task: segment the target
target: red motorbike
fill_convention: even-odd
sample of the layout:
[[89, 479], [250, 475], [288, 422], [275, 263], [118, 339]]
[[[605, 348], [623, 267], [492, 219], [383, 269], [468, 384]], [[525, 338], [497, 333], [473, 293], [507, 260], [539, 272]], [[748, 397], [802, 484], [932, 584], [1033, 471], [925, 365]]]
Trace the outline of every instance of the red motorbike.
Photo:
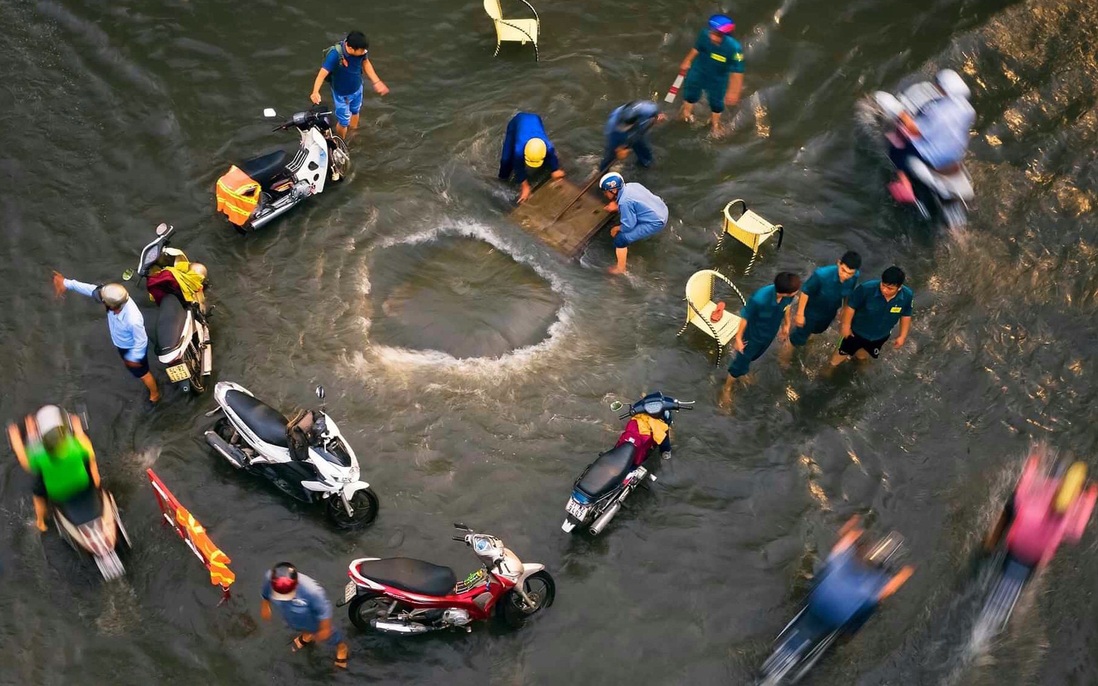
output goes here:
[[464, 628], [468, 633], [471, 621], [488, 619], [496, 615], [513, 628], [520, 628], [533, 615], [552, 604], [555, 594], [555, 583], [542, 564], [525, 564], [497, 537], [473, 531], [460, 522], [455, 527], [464, 533], [452, 539], [469, 545], [484, 565], [459, 583], [451, 568], [409, 558], [362, 558], [351, 561], [348, 573], [351, 580], [346, 587], [342, 605], [349, 604], [350, 621], [360, 630], [402, 635], [420, 634], [443, 629]]

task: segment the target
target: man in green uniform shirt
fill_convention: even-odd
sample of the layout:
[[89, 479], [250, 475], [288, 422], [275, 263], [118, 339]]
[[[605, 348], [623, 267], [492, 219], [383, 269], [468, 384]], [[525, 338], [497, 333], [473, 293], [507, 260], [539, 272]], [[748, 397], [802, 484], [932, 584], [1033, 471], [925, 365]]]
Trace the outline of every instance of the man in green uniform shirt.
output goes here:
[[881, 349], [889, 339], [896, 324], [900, 323], [900, 333], [893, 343], [893, 348], [897, 349], [903, 346], [910, 330], [913, 299], [913, 291], [904, 284], [905, 274], [898, 266], [891, 266], [883, 272], [881, 279], [868, 281], [857, 286], [848, 299], [841, 316], [841, 334], [843, 338], [837, 351], [833, 354], [830, 363], [834, 368], [851, 356], [861, 361], [878, 357]]
[[734, 106], [739, 103], [743, 82], [744, 64], [742, 46], [731, 35], [735, 28], [734, 22], [726, 15], [715, 15], [708, 21], [708, 27], [700, 31], [694, 46], [684, 59], [680, 67], [680, 71], [687, 71], [683, 86], [683, 96], [682, 119], [693, 122], [693, 107], [705, 92], [711, 112], [711, 130], [714, 135], [720, 133], [720, 118], [725, 106]]

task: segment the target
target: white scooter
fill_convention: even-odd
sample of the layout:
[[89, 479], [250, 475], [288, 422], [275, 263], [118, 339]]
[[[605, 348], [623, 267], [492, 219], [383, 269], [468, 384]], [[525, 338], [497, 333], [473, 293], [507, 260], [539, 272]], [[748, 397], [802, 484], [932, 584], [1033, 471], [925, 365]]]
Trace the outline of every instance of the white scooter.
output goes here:
[[[208, 444], [235, 468], [265, 477], [281, 490], [298, 500], [309, 503], [327, 502], [326, 512], [336, 526], [345, 529], [369, 525], [375, 520], [379, 508], [378, 498], [367, 483], [359, 479], [360, 471], [356, 456], [328, 415], [319, 410], [300, 411], [291, 419], [254, 397], [250, 391], [234, 383], [222, 381], [215, 385], [214, 394], [218, 407], [206, 415], [224, 414], [205, 435]], [[324, 398], [323, 386], [316, 389], [318, 398]]]
[[[155, 351], [171, 381], [180, 384], [184, 392], [201, 393], [205, 391], [212, 369], [212, 346], [204, 302], [185, 304], [179, 295], [160, 295], [158, 301], [157, 340]], [[168, 245], [175, 228], [162, 222], [156, 229], [157, 237], [142, 249], [136, 273], [139, 279], [154, 276], [167, 267], [190, 261], [184, 252]], [[134, 275], [134, 270], [126, 270], [122, 278], [128, 282]]]
[[[963, 228], [967, 221], [967, 203], [975, 198], [972, 180], [963, 163], [950, 173], [942, 173], [932, 169], [913, 155], [909, 162], [915, 196], [913, 204], [925, 220], [930, 220], [935, 213], [941, 216], [947, 227], [954, 230]], [[929, 103], [942, 97], [942, 93], [930, 82], [922, 82], [910, 87], [898, 96], [880, 90], [873, 94], [871, 108], [885, 126], [885, 136], [889, 145], [901, 148], [906, 142], [906, 135], [899, 123], [900, 116], [905, 113], [914, 118]], [[896, 198], [899, 202], [911, 202], [906, 201]]]
[[[327, 181], [337, 182], [346, 176], [350, 168], [350, 155], [345, 142], [333, 132], [331, 123], [332, 111], [321, 105], [304, 112], [295, 113], [290, 119], [272, 130], [277, 131], [296, 128], [300, 136], [300, 145], [292, 156], [288, 150], [278, 150], [252, 158], [236, 166], [260, 188], [239, 191], [243, 195], [236, 195], [236, 181], [233, 168], [219, 179], [217, 189], [218, 209], [224, 213], [242, 234], [260, 228], [305, 200], [324, 191]], [[266, 118], [275, 118], [276, 111], [269, 108], [263, 111]], [[242, 206], [249, 212], [246, 216], [240, 216]]]

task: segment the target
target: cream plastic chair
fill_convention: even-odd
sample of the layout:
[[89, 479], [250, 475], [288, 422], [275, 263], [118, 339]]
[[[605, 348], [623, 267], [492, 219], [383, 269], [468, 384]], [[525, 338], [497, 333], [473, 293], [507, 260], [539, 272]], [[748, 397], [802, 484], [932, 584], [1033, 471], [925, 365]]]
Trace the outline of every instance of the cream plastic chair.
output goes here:
[[742, 303], [746, 304], [745, 299], [736, 286], [724, 275], [714, 270], [705, 269], [697, 272], [691, 276], [686, 285], [685, 297], [688, 307], [686, 321], [677, 335], [682, 336], [692, 323], [700, 330], [717, 342], [717, 357], [716, 364], [720, 365], [724, 348], [733, 340], [743, 320], [733, 311], [726, 309], [718, 322], [713, 322], [710, 318], [718, 304], [713, 300], [714, 285], [718, 279], [728, 285], [739, 297]]
[[524, 45], [528, 42], [533, 43], [536, 61], [539, 59], [537, 43], [540, 26], [540, 20], [536, 11], [530, 3], [522, 0], [534, 14], [534, 19], [507, 19], [503, 18], [500, 0], [484, 0], [483, 5], [486, 12], [493, 21], [497, 37], [497, 44], [494, 56], [499, 54], [501, 43], [505, 41], [518, 42]]
[[736, 199], [726, 205], [723, 212], [722, 230], [716, 247], [719, 251], [726, 235], [730, 235], [751, 249], [753, 254], [750, 262], [745, 270], [745, 274], [749, 272], [753, 265], [759, 249], [765, 241], [776, 234], [777, 238], [777, 248], [780, 249], [784, 238], [784, 227], [780, 224], [772, 224], [761, 216], [748, 209], [746, 203], [741, 199]]

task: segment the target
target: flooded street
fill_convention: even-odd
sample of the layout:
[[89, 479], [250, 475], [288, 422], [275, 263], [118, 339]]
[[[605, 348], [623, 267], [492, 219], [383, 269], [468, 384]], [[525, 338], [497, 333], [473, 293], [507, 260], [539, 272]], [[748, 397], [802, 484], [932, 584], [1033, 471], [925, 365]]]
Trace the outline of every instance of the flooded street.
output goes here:
[[[829, 653], [804, 684], [1098, 684], [1098, 538], [1094, 524], [1025, 594], [1007, 632], [987, 645], [973, 640], [973, 625], [986, 588], [975, 555], [1034, 441], [1097, 466], [1095, 343], [1098, 332], [1098, 165], [1098, 4], [1093, 1], [750, 1], [731, 8], [746, 55], [745, 94], [725, 136], [714, 141], [703, 123], [670, 122], [653, 133], [654, 167], [622, 171], [664, 198], [671, 212], [667, 231], [630, 249], [626, 277], [607, 276], [615, 254], [604, 231], [577, 262], [565, 260], [507, 220], [515, 191], [495, 179], [506, 121], [519, 109], [541, 113], [571, 181], [582, 184], [600, 162], [607, 113], [628, 100], [663, 95], [714, 4], [665, 0], [532, 2], [541, 14], [540, 62], [529, 46], [505, 45], [496, 58], [491, 24], [479, 3], [429, 0], [408, 4], [261, 1], [241, 6], [197, 0], [0, 0], [0, 180], [3, 297], [0, 414], [7, 422], [45, 403], [86, 404], [99, 465], [135, 542], [124, 581], [108, 585], [53, 532], [37, 534], [27, 478], [8, 449], [0, 478], [0, 684], [567, 684], [748, 684], [809, 587], [810, 574], [849, 515], [863, 513], [873, 533], [902, 532], [917, 573], [856, 638]], [[120, 280], [162, 220], [177, 227], [174, 244], [209, 267], [214, 379], [236, 381], [281, 410], [317, 406], [316, 385], [382, 503], [373, 527], [349, 534], [213, 454], [203, 438], [214, 395], [184, 396], [152, 362], [165, 398], [155, 409], [119, 363], [98, 305], [74, 294], [54, 300], [49, 271], [94, 283]], [[291, 654], [288, 629], [258, 619], [261, 575], [278, 560], [290, 560], [339, 600], [353, 557], [407, 556], [453, 567], [459, 579], [478, 566], [474, 554], [449, 538], [455, 520], [498, 536], [525, 561], [544, 563], [557, 582], [556, 603], [517, 633], [494, 624], [401, 640], [365, 635], [334, 611], [352, 649], [348, 673], [336, 673], [325, 649]], [[864, 255], [863, 280], [898, 263], [916, 295], [910, 341], [870, 366], [822, 377], [837, 331], [818, 336], [782, 371], [771, 349], [728, 413], [715, 406], [725, 369], [714, 366], [711, 341], [695, 331], [675, 337], [685, 319], [684, 284], [697, 269], [719, 268], [748, 296], [782, 270], [807, 275], [851, 248]], [[252, 235], [241, 237], [214, 210], [213, 185], [230, 164], [296, 140], [261, 116], [303, 110], [325, 48], [356, 27], [368, 33], [373, 64], [392, 92], [366, 96], [349, 178]], [[925, 79], [949, 66], [971, 85], [978, 121], [966, 161], [977, 193], [968, 229], [953, 236], [895, 208], [884, 186], [888, 167], [878, 132], [858, 114], [863, 96]], [[560, 532], [572, 481], [622, 430], [611, 401], [631, 402], [654, 389], [698, 404], [675, 422], [675, 455], [597, 539]], [[233, 560], [234, 600], [222, 608], [202, 566], [161, 520], [144, 471], [151, 466]], [[768, 242], [756, 258], [732, 240], [716, 253], [721, 208], [736, 197], [786, 229], [781, 251]], [[151, 332], [157, 313], [131, 282]]]

